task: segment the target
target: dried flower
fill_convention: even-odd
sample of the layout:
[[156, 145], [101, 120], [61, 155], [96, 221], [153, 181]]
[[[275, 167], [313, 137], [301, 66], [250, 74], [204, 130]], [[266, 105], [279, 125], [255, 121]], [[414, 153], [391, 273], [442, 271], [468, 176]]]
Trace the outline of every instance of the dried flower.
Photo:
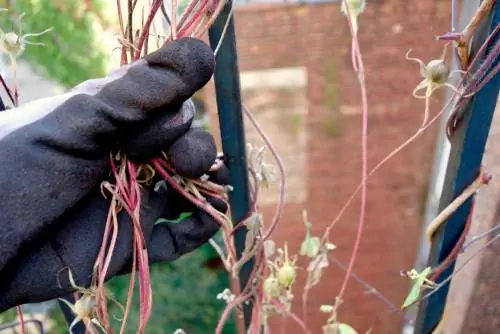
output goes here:
[[91, 289], [86, 289], [77, 285], [76, 284], [72, 275], [71, 271], [69, 271], [68, 274], [69, 281], [71, 286], [78, 291], [83, 293], [82, 297], [77, 300], [73, 305], [66, 300], [61, 298], [59, 300], [66, 304], [72, 311], [76, 316], [71, 324], [70, 323], [69, 331], [71, 334], [73, 328], [79, 321], [90, 322], [98, 326], [99, 328], [105, 330], [96, 318], [96, 313], [95, 309], [96, 305], [95, 292]]
[[18, 29], [18, 33], [12, 32], [5, 32], [0, 28], [0, 51], [1, 51], [7, 54], [11, 57], [16, 58], [21, 54], [22, 54], [28, 44], [33, 45], [45, 45], [42, 43], [36, 43], [28, 41], [27, 37], [40, 36], [52, 30], [52, 27], [38, 33], [34, 33], [22, 34], [21, 20], [26, 13], [22, 13], [17, 19], [16, 22]]
[[262, 215], [257, 212], [253, 212], [251, 216], [243, 224], [247, 227], [247, 233], [245, 239], [245, 247], [244, 252], [251, 252], [253, 249], [260, 231], [260, 229], [262, 222]]
[[226, 303], [230, 303], [231, 302], [235, 299], [235, 295], [232, 293], [230, 289], [227, 288], [217, 295], [217, 299], [226, 301]]
[[186, 334], [186, 333], [183, 329], [179, 328], [175, 330], [173, 334]]
[[334, 310], [334, 306], [332, 305], [321, 305], [320, 307], [320, 311], [326, 313], [332, 313]]
[[307, 270], [308, 274], [306, 282], [305, 289], [309, 289], [318, 284], [322, 276], [324, 269], [329, 266], [328, 257], [328, 251], [332, 250], [336, 248], [333, 244], [329, 243], [325, 243], [320, 249], [320, 250], [316, 257], [312, 259], [308, 266]]
[[366, 1], [364, 0], [342, 0], [341, 7], [342, 14], [343, 13], [350, 18], [351, 23], [353, 30], [355, 34], [358, 32], [358, 26], [357, 19], [360, 14], [364, 11], [366, 5]]
[[263, 245], [264, 249], [264, 253], [267, 260], [268, 259], [275, 254], [276, 250], [276, 246], [274, 241], [269, 239], [265, 241], [264, 241]]
[[[420, 74], [423, 79], [415, 88], [412, 93], [415, 98], [424, 99], [428, 99], [434, 91], [444, 86], [451, 88], [461, 96], [456, 87], [447, 82], [453, 73], [463, 71], [451, 71], [451, 70], [445, 59], [448, 44], [445, 44], [443, 50], [441, 57], [430, 61], [426, 64], [421, 60], [417, 58], [413, 58], [409, 57], [411, 50], [408, 51], [405, 59], [414, 61], [418, 63], [420, 67]], [[417, 93], [422, 89], [426, 89], [425, 95], [418, 95]]]
[[249, 159], [249, 163], [250, 169], [254, 172], [258, 182], [266, 188], [275, 183], [277, 178], [277, 174], [275, 169], [272, 165], [265, 162], [264, 159], [264, 152], [266, 148], [265, 145], [257, 150], [252, 144], [247, 144], [247, 148]]
[[266, 301], [269, 301], [274, 298], [279, 297], [281, 293], [281, 289], [280, 284], [277, 278], [271, 275], [266, 278], [263, 283], [263, 288], [264, 296]]

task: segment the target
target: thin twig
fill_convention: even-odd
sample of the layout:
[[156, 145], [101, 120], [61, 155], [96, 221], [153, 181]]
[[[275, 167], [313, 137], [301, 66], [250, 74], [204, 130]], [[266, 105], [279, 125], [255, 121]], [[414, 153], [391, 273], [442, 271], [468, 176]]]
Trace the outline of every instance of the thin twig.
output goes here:
[[489, 235], [497, 232], [500, 231], [500, 224], [491, 228], [486, 231], [479, 234], [471, 237], [468, 241], [463, 244], [460, 251], [463, 252], [468, 248], [474, 243], [484, 238], [489, 236]]
[[471, 196], [476, 193], [476, 192], [482, 185], [487, 184], [490, 180], [492, 176], [486, 175], [485, 169], [481, 169], [480, 175], [476, 178], [472, 184], [470, 185], [457, 197], [430, 223], [426, 230], [426, 234], [429, 240], [432, 241], [432, 239], [437, 230], [450, 216], [453, 213]]

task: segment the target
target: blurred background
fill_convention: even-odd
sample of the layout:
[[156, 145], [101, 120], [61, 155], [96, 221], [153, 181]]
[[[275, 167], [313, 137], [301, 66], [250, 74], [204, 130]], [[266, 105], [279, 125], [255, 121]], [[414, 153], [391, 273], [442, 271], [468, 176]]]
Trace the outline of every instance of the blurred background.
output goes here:
[[[338, 1], [303, 1], [262, 0], [258, 1], [236, 1], [234, 10], [243, 101], [260, 122], [285, 160], [289, 183], [284, 218], [273, 239], [280, 245], [287, 240], [289, 248], [297, 251], [305, 235], [301, 211], [307, 209], [315, 236], [322, 234], [360, 182], [361, 115], [358, 83], [351, 66], [350, 35]], [[352, 325], [361, 333], [411, 333], [412, 312], [404, 313], [399, 310], [410, 286], [409, 279], [400, 276], [400, 270], [421, 269], [426, 260], [426, 245], [421, 242], [422, 227], [434, 216], [449, 148], [438, 136], [440, 127], [434, 126], [377, 172], [368, 184], [367, 225], [353, 280], [350, 284], [340, 315], [342, 321]], [[411, 92], [420, 80], [417, 66], [405, 60], [405, 54], [411, 47], [414, 56], [425, 61], [439, 58], [443, 46], [433, 38], [450, 30], [450, 0], [371, 0], [361, 18], [359, 38], [364, 57], [370, 106], [369, 151], [369, 166], [373, 166], [415, 132], [420, 125], [424, 103], [411, 97]], [[37, 32], [53, 25], [53, 32], [38, 38], [46, 46], [28, 46], [19, 68], [20, 103], [60, 92], [86, 79], [103, 75], [119, 65], [118, 36], [115, 1], [51, 0], [0, 0], [0, 7], [9, 7], [9, 12], [0, 14], [0, 27], [6, 31], [11, 29], [11, 15], [27, 12], [22, 22], [24, 32]], [[153, 265], [154, 310], [146, 333], [171, 333], [182, 327], [188, 334], [211, 333], [225, 305], [215, 297], [230, 283], [212, 247], [207, 245], [173, 263]], [[450, 298], [453, 314], [445, 333], [497, 333], [500, 310], [498, 289], [494, 289], [500, 266], [495, 257], [486, 252], [453, 282]], [[330, 239], [337, 246], [321, 283], [312, 290], [309, 297], [308, 318], [313, 333], [319, 333], [328, 316], [318, 311], [320, 304], [331, 304], [339, 288], [355, 237], [359, 207], [356, 200], [333, 230]], [[194, 97], [199, 108], [196, 125], [209, 129], [220, 142], [213, 81]], [[500, 189], [491, 186], [481, 193], [484, 205], [479, 205], [471, 233], [479, 233], [495, 223]], [[35, 317], [45, 319], [47, 333], [68, 333], [61, 312], [53, 303], [25, 306], [25, 311]], [[260, 203], [265, 219], [272, 217], [279, 191], [277, 186], [263, 192]], [[112, 279], [108, 286], [119, 300], [126, 299], [128, 276]], [[495, 118], [486, 158], [494, 162], [500, 147], [495, 142], [500, 121]], [[247, 141], [261, 146], [258, 133], [247, 123]], [[435, 113], [442, 108], [443, 94], [436, 94], [431, 108]], [[9, 81], [12, 73], [4, 58], [0, 73]], [[0, 315], [0, 323], [16, 317], [14, 311]], [[225, 333], [237, 333], [234, 320], [226, 326]], [[137, 327], [137, 307], [132, 314], [130, 329]], [[484, 303], [486, 297], [489, 307], [478, 313], [473, 312]], [[285, 333], [299, 333], [290, 321]], [[300, 273], [299, 284], [303, 284], [305, 276]], [[279, 329], [282, 325], [279, 320], [272, 327]], [[188, 2], [180, 1], [179, 12]]]

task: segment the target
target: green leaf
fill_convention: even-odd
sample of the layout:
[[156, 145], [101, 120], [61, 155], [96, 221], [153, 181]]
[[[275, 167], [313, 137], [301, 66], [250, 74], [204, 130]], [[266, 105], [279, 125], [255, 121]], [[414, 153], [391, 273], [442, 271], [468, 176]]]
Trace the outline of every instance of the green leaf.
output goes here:
[[156, 219], [155, 225], [165, 223], [171, 223], [176, 224], [180, 223], [185, 219], [193, 215], [193, 213], [191, 212], [182, 212], [177, 219], [173, 220], [169, 220], [164, 218], [159, 218], [157, 221]]
[[357, 334], [357, 332], [354, 328], [347, 324], [341, 323], [340, 324], [339, 322], [338, 327], [340, 334]]
[[420, 291], [423, 285], [424, 284], [428, 274], [430, 273], [431, 269], [432, 268], [428, 267], [422, 271], [418, 276], [414, 278], [414, 284], [404, 302], [402, 306], [403, 309], [408, 307], [416, 301], [417, 301], [420, 295]]

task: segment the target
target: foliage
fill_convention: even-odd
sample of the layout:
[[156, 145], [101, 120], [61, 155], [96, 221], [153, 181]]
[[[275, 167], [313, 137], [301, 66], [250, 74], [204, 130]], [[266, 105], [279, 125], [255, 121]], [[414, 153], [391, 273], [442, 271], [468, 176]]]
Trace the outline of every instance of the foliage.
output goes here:
[[103, 19], [104, 6], [102, 0], [92, 1], [92, 11], [85, 9], [85, 1], [71, 0], [60, 1], [48, 0], [20, 0], [6, 4], [4, 0], [0, 0], [0, 6], [8, 9], [7, 14], [1, 13], [11, 20], [11, 24], [3, 24], [4, 29], [11, 29], [17, 33], [17, 29], [12, 20], [21, 14], [26, 13], [22, 20], [22, 33], [42, 31], [50, 27], [54, 27], [52, 31], [44, 36], [43, 40], [44, 46], [35, 46], [27, 48], [21, 57], [38, 64], [43, 67], [51, 78], [55, 79], [63, 85], [69, 87], [73, 86], [82, 81], [90, 78], [104, 75], [106, 68], [106, 55], [111, 50], [103, 50], [96, 41], [99, 33], [102, 28], [101, 24], [107, 24], [107, 19]]

